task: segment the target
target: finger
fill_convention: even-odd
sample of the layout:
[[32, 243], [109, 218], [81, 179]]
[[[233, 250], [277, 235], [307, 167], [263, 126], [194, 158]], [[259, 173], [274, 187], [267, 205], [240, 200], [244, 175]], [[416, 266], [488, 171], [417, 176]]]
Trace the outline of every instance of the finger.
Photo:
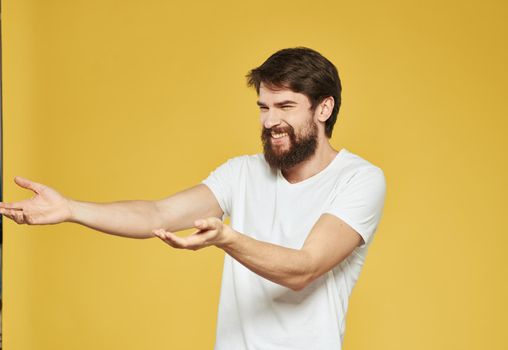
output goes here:
[[175, 248], [185, 248], [185, 247], [178, 243], [173, 239], [175, 237], [180, 238], [170, 232], [166, 231], [163, 229], [158, 229], [153, 231], [154, 235], [159, 238], [166, 243]]
[[17, 212], [22, 212], [22, 210], [16, 209], [3, 209], [7, 215], [14, 216], [15, 216]]
[[41, 184], [34, 182], [22, 177], [18, 176], [17, 175], [14, 179], [15, 183], [24, 188], [29, 189], [35, 192], [36, 193], [40, 193], [42, 190], [44, 186]]
[[12, 214], [8, 212], [4, 212], [6, 213], [2, 213], [2, 215], [10, 219], [11, 220], [16, 221], [15, 218], [16, 217]]
[[16, 214], [16, 212], [22, 212], [22, 210], [14, 209], [6, 209], [0, 208], [0, 214], [10, 217], [14, 217]]
[[165, 239], [164, 230], [165, 229], [154, 229], [156, 230], [152, 230], [153, 235], [163, 240]]
[[10, 207], [4, 207], [0, 206], [0, 214], [4, 215], [12, 213], [16, 211], [21, 211], [24, 209], [22, 208], [15, 208], [8, 206]]
[[181, 238], [177, 236], [175, 236], [181, 239], [186, 241], [187, 248], [198, 249], [212, 245], [213, 240], [217, 235], [217, 230], [209, 230], [204, 232], [200, 231], [186, 237]]
[[13, 214], [13, 219], [16, 223], [20, 224], [24, 224], [24, 219], [23, 212], [21, 211], [15, 211]]
[[163, 235], [163, 240], [175, 248], [187, 249], [191, 249], [189, 242], [185, 239], [187, 238], [180, 237], [170, 232], [166, 231], [165, 232], [161, 234]]
[[152, 232], [155, 236], [160, 238], [160, 233], [158, 232], [162, 229], [156, 229], [152, 230]]
[[196, 250], [205, 247], [209, 245], [207, 242], [208, 238], [206, 235], [200, 234], [195, 234], [185, 237], [180, 237], [170, 232], [166, 232], [165, 235], [167, 241], [173, 246], [177, 248]]
[[207, 229], [205, 230], [199, 230], [195, 232], [194, 232], [190, 235], [186, 237], [193, 240], [194, 240], [193, 236], [199, 236], [199, 241], [203, 243], [208, 243], [208, 241], [213, 240], [213, 238], [217, 235], [218, 231], [214, 229]]
[[21, 210], [23, 209], [23, 205], [24, 201], [19, 201], [21, 202], [8, 203], [4, 202], [0, 202], [0, 208], [11, 209], [16, 209]]

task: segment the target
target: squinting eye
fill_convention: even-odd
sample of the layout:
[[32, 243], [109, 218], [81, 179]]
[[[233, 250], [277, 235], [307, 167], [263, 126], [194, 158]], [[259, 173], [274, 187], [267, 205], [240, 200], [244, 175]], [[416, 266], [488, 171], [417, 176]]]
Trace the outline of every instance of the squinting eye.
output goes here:
[[290, 106], [282, 106], [282, 109], [284, 110], [288, 110], [292, 107]]
[[260, 110], [264, 111], [268, 110], [268, 108], [263, 106], [258, 107], [260, 108]]

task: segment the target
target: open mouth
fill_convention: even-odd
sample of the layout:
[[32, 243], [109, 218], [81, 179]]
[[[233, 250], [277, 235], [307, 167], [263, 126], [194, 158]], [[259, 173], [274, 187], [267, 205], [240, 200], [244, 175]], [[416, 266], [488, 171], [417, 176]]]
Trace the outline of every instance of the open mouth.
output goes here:
[[272, 131], [271, 136], [274, 139], [278, 139], [282, 138], [289, 135], [285, 132], [281, 133], [277, 133], [273, 132]]

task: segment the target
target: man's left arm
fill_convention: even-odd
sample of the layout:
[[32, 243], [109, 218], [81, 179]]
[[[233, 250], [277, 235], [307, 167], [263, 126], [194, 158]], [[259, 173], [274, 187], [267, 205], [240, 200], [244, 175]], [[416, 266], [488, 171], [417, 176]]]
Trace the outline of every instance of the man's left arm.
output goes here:
[[171, 232], [163, 230], [154, 230], [154, 234], [174, 248], [195, 250], [212, 245], [219, 247], [253, 272], [273, 282], [295, 290], [300, 290], [344, 260], [356, 247], [363, 243], [362, 237], [352, 228], [341, 219], [331, 214], [323, 214], [316, 223], [309, 234], [301, 249], [293, 249], [257, 240], [235, 231], [216, 217], [195, 221], [196, 232], [186, 237], [180, 237]]

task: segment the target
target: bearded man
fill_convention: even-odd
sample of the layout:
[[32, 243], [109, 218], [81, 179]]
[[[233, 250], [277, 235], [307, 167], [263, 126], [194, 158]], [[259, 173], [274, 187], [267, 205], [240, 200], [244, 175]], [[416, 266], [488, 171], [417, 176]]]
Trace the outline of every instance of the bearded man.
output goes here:
[[[126, 201], [110, 203], [91, 203], [68, 199], [49, 187], [18, 177], [14, 178], [17, 184], [35, 192], [35, 197], [18, 203], [0, 203], [0, 213], [20, 223], [35, 224], [75, 222], [106, 233], [135, 238], [157, 237], [174, 248], [195, 250], [214, 245], [226, 252], [219, 307], [215, 350], [263, 349], [341, 349], [345, 328], [345, 319], [349, 297], [361, 271], [367, 252], [382, 215], [386, 188], [384, 174], [380, 168], [344, 148], [338, 151], [331, 146], [330, 140], [341, 102], [341, 84], [337, 70], [330, 61], [314, 50], [298, 47], [278, 51], [247, 75], [248, 85], [256, 88], [262, 129], [263, 154], [240, 156], [229, 160], [212, 172], [201, 184], [158, 201]], [[179, 237], [173, 232], [194, 227], [197, 231], [188, 237]], [[231, 225], [223, 224], [224, 217], [230, 217]]]

